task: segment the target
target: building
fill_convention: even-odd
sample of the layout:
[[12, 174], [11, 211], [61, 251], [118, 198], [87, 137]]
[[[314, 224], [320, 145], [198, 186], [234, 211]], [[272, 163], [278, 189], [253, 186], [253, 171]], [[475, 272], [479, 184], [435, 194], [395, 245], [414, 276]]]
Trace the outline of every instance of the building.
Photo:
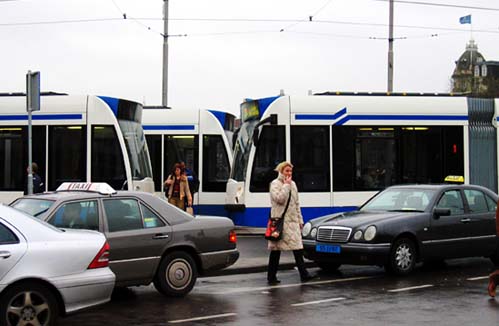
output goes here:
[[452, 75], [452, 92], [457, 93], [465, 93], [476, 96], [483, 97], [499, 97], [499, 61], [487, 61], [482, 54], [478, 50], [478, 46], [472, 38], [467, 45], [465, 51], [456, 62], [456, 66]]

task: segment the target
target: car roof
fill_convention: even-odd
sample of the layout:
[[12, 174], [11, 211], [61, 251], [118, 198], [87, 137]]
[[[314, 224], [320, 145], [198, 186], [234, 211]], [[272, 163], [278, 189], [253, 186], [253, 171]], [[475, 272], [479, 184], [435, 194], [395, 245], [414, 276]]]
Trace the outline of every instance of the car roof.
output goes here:
[[47, 234], [51, 234], [53, 237], [54, 233], [63, 232], [49, 225], [14, 208], [3, 205], [0, 205], [0, 220], [4, 220], [10, 225], [14, 227], [21, 233], [25, 235], [39, 239], [43, 239], [47, 238]]
[[396, 188], [401, 189], [407, 188], [408, 189], [423, 189], [434, 190], [459, 189], [475, 189], [484, 191], [497, 197], [497, 194], [493, 191], [485, 187], [479, 185], [467, 184], [453, 184], [448, 183], [444, 184], [411, 184], [397, 185], [391, 186], [385, 189], [392, 189]]
[[190, 215], [180, 210], [171, 208], [167, 202], [153, 194], [140, 191], [118, 191], [112, 194], [103, 194], [91, 191], [71, 191], [58, 191], [48, 192], [30, 195], [26, 195], [15, 200], [24, 199], [36, 199], [51, 200], [57, 203], [72, 201], [92, 199], [98, 199], [132, 197], [138, 198], [151, 206], [158, 213], [163, 216], [168, 216], [169, 223], [174, 224], [184, 223], [190, 220]]

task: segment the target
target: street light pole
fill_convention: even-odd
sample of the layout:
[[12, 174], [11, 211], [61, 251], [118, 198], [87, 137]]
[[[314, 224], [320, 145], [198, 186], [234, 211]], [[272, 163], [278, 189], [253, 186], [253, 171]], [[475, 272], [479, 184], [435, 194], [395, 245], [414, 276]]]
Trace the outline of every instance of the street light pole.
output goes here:
[[163, 45], [163, 76], [162, 99], [162, 105], [167, 107], [168, 97], [168, 4], [169, 0], [164, 0], [164, 22]]
[[393, 35], [393, 26], [394, 4], [394, 0], [390, 0], [389, 3], [389, 36], [388, 40], [389, 44], [388, 55], [388, 73], [387, 88], [387, 92], [392, 92], [393, 90], [393, 72], [394, 68], [393, 63], [393, 44], [394, 40]]

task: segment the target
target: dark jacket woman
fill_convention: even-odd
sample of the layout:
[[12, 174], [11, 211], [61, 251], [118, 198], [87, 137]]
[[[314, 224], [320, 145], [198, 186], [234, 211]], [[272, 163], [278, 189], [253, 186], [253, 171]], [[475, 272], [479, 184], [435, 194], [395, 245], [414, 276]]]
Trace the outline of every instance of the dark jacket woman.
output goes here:
[[[496, 293], [496, 288], [499, 283], [499, 263], [498, 265], [496, 261], [496, 270], [492, 273], [489, 276], [488, 292], [491, 297], [495, 297]], [[496, 229], [497, 235], [499, 238], [499, 202], [497, 203], [496, 214]], [[496, 257], [496, 259], [499, 259], [499, 257]], [[499, 244], [499, 239], [498, 241], [498, 246]]]

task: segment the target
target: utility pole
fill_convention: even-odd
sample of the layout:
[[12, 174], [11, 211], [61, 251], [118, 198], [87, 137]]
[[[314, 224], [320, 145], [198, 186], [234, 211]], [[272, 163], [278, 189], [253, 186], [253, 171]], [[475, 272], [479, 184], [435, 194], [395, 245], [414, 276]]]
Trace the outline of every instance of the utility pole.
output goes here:
[[389, 46], [388, 53], [388, 73], [387, 88], [387, 92], [393, 92], [393, 72], [394, 68], [393, 63], [393, 44], [394, 40], [393, 35], [393, 24], [394, 0], [390, 0], [389, 3], [389, 35], [388, 42]]
[[168, 96], [168, 4], [169, 0], [164, 0], [164, 21], [163, 44], [163, 76], [162, 99], [162, 105], [167, 108]]

